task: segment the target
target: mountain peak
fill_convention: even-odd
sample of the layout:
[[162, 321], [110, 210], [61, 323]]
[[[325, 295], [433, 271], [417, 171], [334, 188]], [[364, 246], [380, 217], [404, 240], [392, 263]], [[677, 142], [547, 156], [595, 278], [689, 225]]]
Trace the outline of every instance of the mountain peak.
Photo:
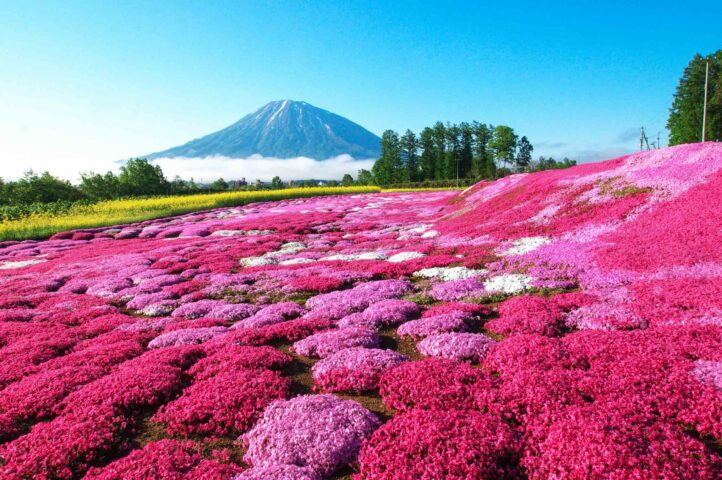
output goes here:
[[358, 159], [378, 158], [380, 138], [350, 120], [302, 101], [283, 99], [269, 102], [258, 110], [245, 116], [235, 123], [219, 131], [191, 141], [183, 145], [149, 155], [148, 159], [175, 157], [193, 157], [224, 156], [234, 158], [244, 158], [257, 154], [267, 157], [283, 158], [306, 157], [322, 160], [346, 154]]

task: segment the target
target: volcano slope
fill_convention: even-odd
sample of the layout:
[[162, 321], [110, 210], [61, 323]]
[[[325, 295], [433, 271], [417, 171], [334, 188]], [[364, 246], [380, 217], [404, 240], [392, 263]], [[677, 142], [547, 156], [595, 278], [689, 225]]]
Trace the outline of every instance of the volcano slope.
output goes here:
[[513, 479], [712, 479], [721, 477], [722, 390], [722, 144], [683, 145], [564, 170], [509, 177], [459, 192], [388, 193], [290, 200], [209, 211], [113, 228], [81, 231], [46, 241], [6, 242], [0, 250], [0, 478], [107, 479]]

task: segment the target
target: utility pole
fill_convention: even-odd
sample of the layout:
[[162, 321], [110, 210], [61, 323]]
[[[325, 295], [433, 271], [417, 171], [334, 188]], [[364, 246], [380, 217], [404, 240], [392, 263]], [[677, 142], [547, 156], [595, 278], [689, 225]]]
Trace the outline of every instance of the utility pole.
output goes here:
[[646, 145], [647, 152], [648, 150], [649, 152], [650, 148], [649, 142], [644, 130], [644, 129], [643, 125], [640, 130], [640, 152], [643, 151], [643, 146]]
[[644, 127], [642, 126], [640, 129], [640, 152], [643, 151], [643, 146], [646, 139], [646, 136], [644, 131]]
[[702, 142], [705, 142], [706, 138], [706, 125], [707, 107], [708, 91], [709, 69], [709, 57], [706, 61], [705, 82], [704, 96], [703, 111], [702, 134]]

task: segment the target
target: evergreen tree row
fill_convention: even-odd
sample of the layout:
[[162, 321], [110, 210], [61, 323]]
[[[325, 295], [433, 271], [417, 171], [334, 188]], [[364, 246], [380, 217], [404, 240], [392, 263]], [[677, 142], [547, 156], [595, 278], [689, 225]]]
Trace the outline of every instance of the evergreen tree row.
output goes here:
[[511, 127], [503, 125], [495, 126], [474, 121], [455, 124], [438, 122], [431, 127], [426, 127], [417, 135], [409, 129], [401, 136], [393, 130], [384, 131], [381, 140], [381, 156], [375, 163], [372, 170], [374, 182], [380, 185], [438, 180], [497, 178], [513, 171], [527, 171], [531, 167], [533, 147], [525, 135], [520, 138]]
[[682, 73], [674, 96], [667, 123], [669, 131], [669, 145], [699, 142], [702, 136], [701, 132], [703, 120], [705, 77], [706, 62], [709, 62], [709, 75], [707, 101], [706, 141], [722, 141], [722, 49], [704, 57], [696, 53]]

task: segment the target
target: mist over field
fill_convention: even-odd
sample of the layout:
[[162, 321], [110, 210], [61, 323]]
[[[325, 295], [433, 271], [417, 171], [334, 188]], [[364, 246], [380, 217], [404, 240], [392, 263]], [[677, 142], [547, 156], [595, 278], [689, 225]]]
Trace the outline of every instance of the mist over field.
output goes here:
[[186, 157], [164, 158], [154, 159], [153, 163], [160, 165], [167, 178], [171, 179], [177, 175], [183, 178], [193, 178], [197, 181], [214, 180], [221, 177], [227, 181], [240, 179], [244, 177], [249, 182], [258, 179], [265, 181], [271, 180], [275, 176], [280, 176], [282, 180], [316, 179], [339, 180], [347, 173], [355, 177], [360, 169], [371, 170], [374, 160], [356, 160], [349, 155], [344, 154], [325, 160], [316, 160], [306, 157], [282, 158], [264, 157], [260, 155], [253, 155], [247, 158], [231, 158], [222, 156], [204, 157]]

